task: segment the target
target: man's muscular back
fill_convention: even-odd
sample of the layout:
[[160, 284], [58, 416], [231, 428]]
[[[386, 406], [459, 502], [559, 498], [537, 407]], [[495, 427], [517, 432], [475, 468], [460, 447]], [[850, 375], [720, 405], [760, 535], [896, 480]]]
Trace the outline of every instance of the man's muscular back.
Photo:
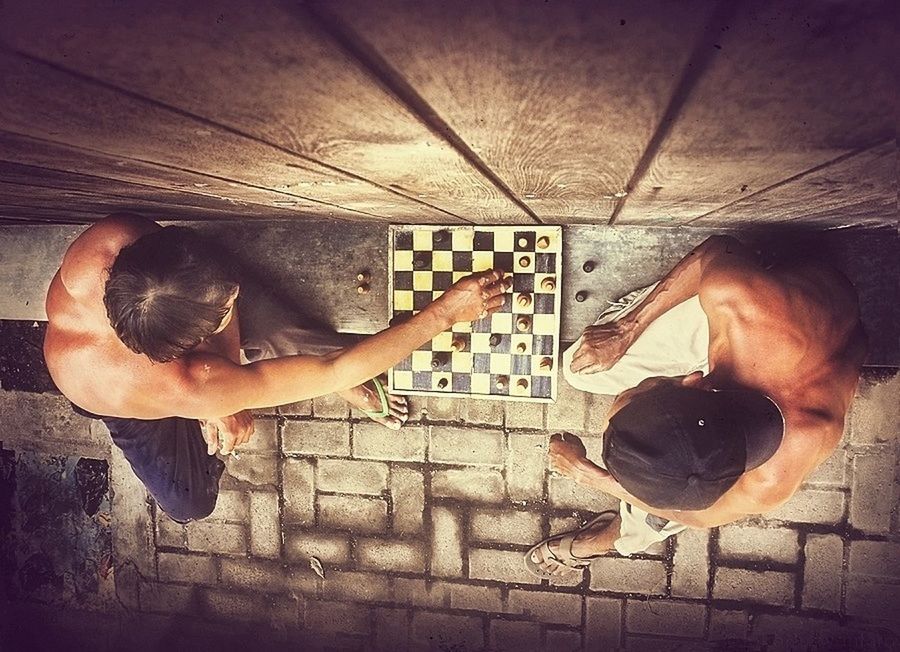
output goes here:
[[103, 300], [107, 272], [120, 250], [142, 236], [160, 228], [153, 223], [137, 216], [115, 215], [89, 228], [76, 239], [67, 251], [60, 268], [51, 283], [47, 297], [46, 308], [49, 322], [44, 345], [45, 358], [53, 380], [65, 395], [82, 408], [102, 415], [151, 419], [172, 416], [162, 407], [168, 394], [176, 392], [183, 362], [160, 364], [130, 350], [122, 343], [109, 323]]

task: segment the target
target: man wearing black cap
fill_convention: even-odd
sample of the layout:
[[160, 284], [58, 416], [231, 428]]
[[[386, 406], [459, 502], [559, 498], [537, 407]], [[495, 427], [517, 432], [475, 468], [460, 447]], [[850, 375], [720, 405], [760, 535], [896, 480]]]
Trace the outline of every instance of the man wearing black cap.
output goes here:
[[866, 349], [866, 338], [860, 323], [856, 293], [845, 277], [824, 265], [804, 263], [781, 269], [764, 269], [748, 249], [731, 237], [712, 237], [696, 248], [658, 283], [633, 293], [608, 309], [564, 355], [563, 369], [570, 384], [584, 391], [616, 395], [602, 440], [602, 460], [588, 461], [582, 441], [570, 434], [553, 435], [550, 444], [550, 468], [586, 486], [620, 498], [620, 512], [605, 512], [579, 530], [548, 538], [533, 547], [525, 557], [527, 567], [538, 576], [547, 577], [586, 567], [594, 557], [614, 549], [624, 556], [639, 552], [688, 527], [714, 527], [779, 507], [794, 494], [806, 476], [829, 456], [839, 443]]

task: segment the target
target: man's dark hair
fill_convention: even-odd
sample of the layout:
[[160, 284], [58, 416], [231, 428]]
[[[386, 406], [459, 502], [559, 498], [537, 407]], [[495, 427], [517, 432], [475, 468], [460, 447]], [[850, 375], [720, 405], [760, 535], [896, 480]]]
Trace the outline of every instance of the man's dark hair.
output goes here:
[[229, 257], [190, 228], [170, 226], [143, 236], [120, 251], [110, 270], [104, 293], [104, 302], [109, 320], [120, 340], [134, 352], [147, 355], [153, 361], [166, 362], [179, 358], [212, 334], [218, 329], [229, 309], [229, 301], [239, 286], [237, 272], [227, 263]]

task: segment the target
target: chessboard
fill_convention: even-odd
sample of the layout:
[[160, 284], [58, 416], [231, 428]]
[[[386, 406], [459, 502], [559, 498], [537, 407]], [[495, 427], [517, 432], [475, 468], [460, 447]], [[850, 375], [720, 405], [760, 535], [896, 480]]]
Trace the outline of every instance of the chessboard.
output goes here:
[[429, 226], [394, 226], [390, 228], [389, 257], [389, 313], [392, 323], [397, 323], [415, 314], [441, 295], [452, 283], [469, 274], [493, 268], [503, 269], [511, 278], [512, 287], [500, 311], [471, 323], [459, 323], [421, 347], [389, 371], [389, 390], [399, 394], [445, 395], [541, 402], [555, 401], [557, 391], [556, 368], [559, 351], [560, 277], [562, 262], [562, 227], [476, 226], [433, 227]]

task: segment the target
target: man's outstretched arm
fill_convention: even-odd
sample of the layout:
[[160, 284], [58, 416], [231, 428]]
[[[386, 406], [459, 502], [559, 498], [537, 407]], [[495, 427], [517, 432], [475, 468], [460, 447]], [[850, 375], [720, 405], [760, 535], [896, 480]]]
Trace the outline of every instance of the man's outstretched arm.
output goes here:
[[587, 327], [584, 332], [582, 342], [573, 355], [571, 366], [572, 372], [589, 374], [608, 370], [624, 355], [627, 350], [652, 322], [668, 310], [700, 292], [702, 282], [711, 271], [723, 266], [732, 267], [756, 268], [756, 263], [749, 250], [737, 240], [729, 236], [712, 236], [694, 249], [677, 264], [636, 308], [624, 317], [611, 323]]
[[503, 303], [503, 294], [508, 288], [508, 281], [503, 278], [503, 272], [491, 270], [462, 279], [426, 308], [406, 321], [370, 337], [332, 356], [291, 356], [264, 360], [241, 366], [211, 354], [191, 355], [182, 387], [177, 388], [177, 412], [185, 418], [204, 418], [214, 414], [232, 414], [242, 410], [280, 405], [348, 389], [361, 384], [396, 364], [420, 346], [459, 321], [472, 321], [497, 310]]

